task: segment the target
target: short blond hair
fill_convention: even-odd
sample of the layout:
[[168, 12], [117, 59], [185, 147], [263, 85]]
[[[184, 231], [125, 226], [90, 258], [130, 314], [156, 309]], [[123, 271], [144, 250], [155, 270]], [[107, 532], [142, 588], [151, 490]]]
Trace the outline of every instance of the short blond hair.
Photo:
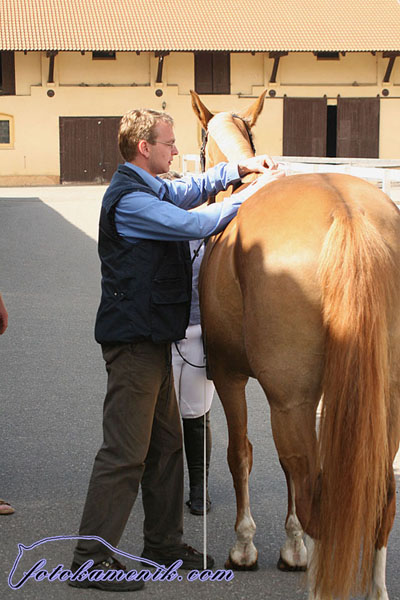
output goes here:
[[126, 161], [132, 161], [137, 154], [137, 148], [140, 140], [145, 140], [154, 145], [156, 138], [155, 127], [161, 121], [173, 125], [173, 119], [168, 113], [147, 109], [135, 109], [127, 112], [121, 119], [119, 128], [118, 139], [119, 149], [121, 154]]

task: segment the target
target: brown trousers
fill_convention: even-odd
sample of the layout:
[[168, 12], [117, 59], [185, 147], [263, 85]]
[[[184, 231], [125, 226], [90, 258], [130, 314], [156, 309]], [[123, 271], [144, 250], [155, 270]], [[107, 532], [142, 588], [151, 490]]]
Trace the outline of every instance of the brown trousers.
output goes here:
[[[80, 528], [79, 535], [97, 535], [116, 547], [127, 523], [141, 483], [145, 517], [143, 530], [145, 546], [155, 549], [163, 549], [181, 543], [183, 528], [183, 460], [181, 423], [173, 384], [170, 344], [155, 344], [149, 341], [135, 344], [104, 345], [102, 348], [108, 374], [107, 392], [104, 404], [103, 423], [104, 440], [95, 460]], [[79, 540], [74, 555], [74, 560], [80, 564], [91, 558], [97, 563], [110, 555], [110, 550], [98, 541]]]

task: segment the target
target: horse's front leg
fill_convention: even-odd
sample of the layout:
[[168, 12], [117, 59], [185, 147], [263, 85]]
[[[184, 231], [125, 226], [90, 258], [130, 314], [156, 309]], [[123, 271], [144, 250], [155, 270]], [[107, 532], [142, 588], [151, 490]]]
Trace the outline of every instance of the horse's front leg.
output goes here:
[[252, 466], [252, 447], [247, 437], [247, 409], [245, 395], [245, 386], [249, 377], [230, 373], [220, 372], [214, 375], [214, 380], [218, 393], [223, 405], [227, 421], [229, 434], [228, 461], [233, 480], [236, 495], [237, 515], [235, 527], [236, 535], [236, 542], [230, 551], [229, 557], [226, 563], [226, 568], [241, 570], [255, 570], [257, 566], [257, 550], [253, 542], [256, 526], [251, 514], [248, 482]]

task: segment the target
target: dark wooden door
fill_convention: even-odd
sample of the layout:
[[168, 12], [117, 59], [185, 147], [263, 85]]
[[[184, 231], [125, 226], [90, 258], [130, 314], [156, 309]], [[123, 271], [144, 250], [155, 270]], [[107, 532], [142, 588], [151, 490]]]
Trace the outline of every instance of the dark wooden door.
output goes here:
[[0, 95], [15, 95], [15, 66], [14, 51], [2, 51], [0, 54]]
[[119, 163], [124, 162], [119, 152], [117, 139], [120, 117], [60, 117], [60, 183], [75, 182], [87, 182], [100, 184], [109, 182]]
[[195, 90], [200, 94], [230, 94], [230, 54], [222, 52], [200, 52], [195, 54]]
[[379, 130], [380, 102], [378, 97], [374, 98], [344, 98], [338, 97], [337, 126], [337, 157], [379, 158]]
[[327, 116], [327, 102], [326, 98], [290, 98], [284, 97], [284, 104], [283, 129], [283, 154], [287, 156], [318, 156], [322, 157], [326, 156]]

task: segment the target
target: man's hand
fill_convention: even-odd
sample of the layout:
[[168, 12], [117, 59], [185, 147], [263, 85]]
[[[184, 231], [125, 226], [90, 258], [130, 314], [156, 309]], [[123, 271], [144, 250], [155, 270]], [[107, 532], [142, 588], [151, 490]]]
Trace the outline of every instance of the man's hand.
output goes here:
[[259, 177], [244, 189], [243, 189], [238, 192], [244, 200], [248, 198], [254, 194], [260, 189], [266, 185], [280, 178], [285, 176], [285, 172], [283, 170], [279, 170], [275, 168], [276, 169], [269, 170], [265, 173]]
[[8, 314], [1, 295], [0, 293], [0, 335], [4, 333], [7, 328], [8, 324]]
[[260, 155], [245, 160], [238, 164], [238, 171], [241, 178], [250, 173], [269, 173], [274, 170], [278, 169], [278, 164], [270, 157], [267, 155]]

